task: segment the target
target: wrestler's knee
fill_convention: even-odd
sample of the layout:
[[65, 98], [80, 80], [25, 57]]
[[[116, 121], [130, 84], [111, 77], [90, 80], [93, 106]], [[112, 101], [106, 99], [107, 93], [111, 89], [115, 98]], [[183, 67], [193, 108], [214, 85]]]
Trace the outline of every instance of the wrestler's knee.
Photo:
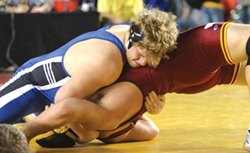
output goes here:
[[249, 59], [246, 66], [245, 73], [245, 77], [250, 91], [250, 59]]
[[152, 140], [156, 138], [158, 136], [159, 132], [159, 128], [155, 126], [154, 126], [152, 127], [151, 128], [149, 134], [148, 132], [147, 140]]

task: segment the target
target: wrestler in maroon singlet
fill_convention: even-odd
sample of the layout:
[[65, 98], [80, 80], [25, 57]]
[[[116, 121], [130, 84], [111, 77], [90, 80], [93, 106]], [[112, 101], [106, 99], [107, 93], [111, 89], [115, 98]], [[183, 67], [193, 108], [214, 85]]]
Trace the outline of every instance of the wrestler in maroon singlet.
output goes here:
[[[126, 68], [117, 82], [124, 81], [128, 81], [134, 83], [142, 92], [144, 97], [147, 96], [150, 91], [154, 91], [158, 94], [173, 93], [171, 92], [189, 94], [201, 92], [220, 84], [233, 84], [238, 76], [241, 64], [237, 64], [233, 63], [229, 55], [226, 43], [226, 32], [227, 28], [230, 23], [217, 23], [215, 24], [211, 24], [203, 25], [179, 34], [178, 41], [177, 39], [178, 44], [177, 48], [169, 54], [170, 58], [169, 60], [162, 60], [157, 69], [147, 67], [133, 68]], [[109, 137], [109, 139], [120, 135], [131, 129], [136, 122], [145, 111], [144, 106], [142, 110], [131, 119], [121, 125], [128, 124], [129, 126], [125, 129], [121, 128], [122, 131], [114, 134]]]

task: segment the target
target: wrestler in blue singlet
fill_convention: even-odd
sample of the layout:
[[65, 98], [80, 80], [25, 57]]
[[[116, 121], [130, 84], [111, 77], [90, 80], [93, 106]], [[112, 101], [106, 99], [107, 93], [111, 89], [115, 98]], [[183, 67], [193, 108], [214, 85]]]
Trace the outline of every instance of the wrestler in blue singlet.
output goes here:
[[13, 123], [25, 116], [36, 112], [40, 112], [44, 110], [45, 106], [51, 104], [49, 103], [54, 103], [54, 99], [55, 95], [59, 88], [63, 85], [69, 80], [70, 76], [66, 71], [63, 64], [63, 59], [65, 54], [70, 47], [75, 44], [81, 41], [94, 38], [95, 39], [100, 39], [109, 41], [115, 44], [119, 49], [122, 55], [123, 61], [125, 56], [123, 44], [117, 37], [110, 33], [105, 30], [109, 27], [103, 27], [101, 29], [83, 34], [75, 38], [66, 44], [56, 50], [52, 52], [32, 59], [23, 64], [15, 73], [9, 81], [3, 85], [0, 89], [0, 123]]

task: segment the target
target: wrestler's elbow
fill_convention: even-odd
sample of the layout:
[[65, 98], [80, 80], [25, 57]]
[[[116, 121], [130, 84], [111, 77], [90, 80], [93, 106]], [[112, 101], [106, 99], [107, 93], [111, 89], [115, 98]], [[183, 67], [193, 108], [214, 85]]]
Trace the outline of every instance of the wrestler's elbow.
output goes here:
[[61, 94], [56, 94], [54, 100], [55, 103], [57, 103], [63, 100], [64, 98], [65, 97]]
[[58, 115], [60, 115], [61, 118], [72, 118], [73, 113], [74, 114], [71, 105], [70, 107], [70, 102], [67, 101], [70, 101], [70, 98], [68, 98], [55, 105], [56, 107], [57, 105], [57, 109]]
[[73, 97], [68, 95], [64, 92], [64, 91], [59, 89], [55, 96], [54, 101], [56, 103], [62, 102], [63, 101], [71, 97]]

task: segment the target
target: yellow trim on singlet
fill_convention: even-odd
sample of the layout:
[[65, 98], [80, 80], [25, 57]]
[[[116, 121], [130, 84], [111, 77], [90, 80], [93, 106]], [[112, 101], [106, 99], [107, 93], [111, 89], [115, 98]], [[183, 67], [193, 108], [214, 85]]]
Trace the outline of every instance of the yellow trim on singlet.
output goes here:
[[202, 5], [205, 7], [209, 7], [214, 8], [223, 9], [223, 5], [220, 3], [219, 3], [208, 1], [204, 2]]
[[235, 64], [234, 73], [232, 77], [231, 82], [228, 84], [235, 84], [236, 80], [238, 79], [241, 68], [242, 67], [242, 63], [237, 63], [239, 64]]
[[221, 46], [225, 59], [226, 60], [228, 64], [233, 65], [231, 64], [235, 64], [231, 58], [230, 53], [229, 55], [229, 51], [227, 45], [227, 29], [230, 24], [232, 24], [232, 22], [228, 23], [224, 23], [221, 28], [220, 35], [220, 40]]

